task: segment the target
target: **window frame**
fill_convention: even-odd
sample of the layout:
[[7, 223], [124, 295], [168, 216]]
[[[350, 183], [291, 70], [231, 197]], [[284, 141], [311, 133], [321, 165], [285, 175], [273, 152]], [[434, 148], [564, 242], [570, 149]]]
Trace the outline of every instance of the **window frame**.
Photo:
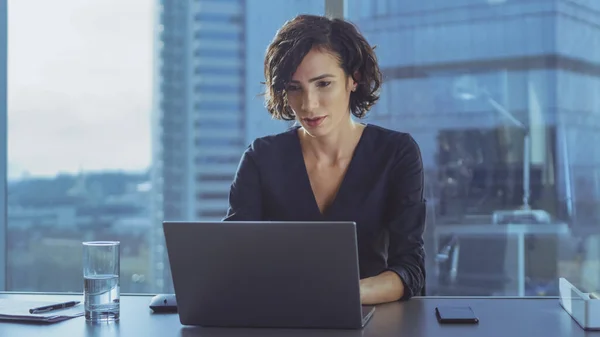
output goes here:
[[7, 241], [7, 191], [7, 164], [8, 160], [7, 155], [7, 83], [7, 0], [0, 0], [0, 291], [6, 291], [7, 282], [7, 249], [6, 245]]

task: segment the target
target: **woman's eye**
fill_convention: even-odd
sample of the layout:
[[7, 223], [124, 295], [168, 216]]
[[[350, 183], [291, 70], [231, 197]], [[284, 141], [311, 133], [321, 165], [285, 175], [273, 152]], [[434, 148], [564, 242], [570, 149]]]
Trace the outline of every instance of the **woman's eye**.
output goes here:
[[295, 91], [299, 90], [299, 87], [295, 86], [288, 86], [287, 89], [287, 91]]
[[326, 87], [330, 85], [332, 83], [329, 81], [320, 81], [319, 83], [318, 81], [318, 86], [321, 87]]

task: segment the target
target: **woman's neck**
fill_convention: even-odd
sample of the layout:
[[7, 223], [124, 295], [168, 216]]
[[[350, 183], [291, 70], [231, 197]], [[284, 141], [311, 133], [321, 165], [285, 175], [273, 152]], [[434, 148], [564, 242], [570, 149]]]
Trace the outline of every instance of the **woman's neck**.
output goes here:
[[304, 151], [315, 158], [317, 162], [329, 165], [333, 165], [341, 161], [351, 158], [355, 148], [360, 138], [365, 127], [364, 124], [356, 123], [350, 117], [347, 122], [342, 122], [331, 131], [328, 135], [319, 137], [313, 137], [301, 128], [301, 138], [303, 145]]

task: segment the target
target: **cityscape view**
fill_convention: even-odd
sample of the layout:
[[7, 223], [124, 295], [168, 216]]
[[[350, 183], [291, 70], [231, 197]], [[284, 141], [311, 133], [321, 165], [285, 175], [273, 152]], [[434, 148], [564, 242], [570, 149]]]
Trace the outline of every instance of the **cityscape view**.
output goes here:
[[[125, 293], [161, 293], [174, 291], [162, 229], [162, 220], [220, 221], [227, 210], [229, 189], [243, 151], [255, 138], [284, 131], [292, 124], [270, 119], [263, 102], [263, 59], [267, 45], [284, 22], [301, 13], [326, 15], [328, 0], [184, 0], [63, 2], [59, 7], [37, 0], [8, 0], [7, 85], [7, 117], [7, 148], [0, 151], [7, 160], [7, 220], [5, 242], [6, 291], [82, 292], [81, 241], [118, 239], [121, 243], [121, 291]], [[425, 235], [428, 295], [525, 296], [556, 296], [559, 276], [590, 291], [600, 289], [600, 148], [600, 98], [600, 2], [577, 0], [432, 0], [423, 2], [391, 0], [341, 0], [344, 17], [354, 23], [375, 48], [384, 77], [381, 98], [364, 122], [412, 134], [420, 146], [426, 172], [427, 226]], [[31, 17], [30, 5], [46, 6]], [[38, 30], [42, 23], [49, 25], [45, 33]], [[51, 272], [62, 276], [48, 281]], [[35, 53], [32, 44], [45, 50]]]

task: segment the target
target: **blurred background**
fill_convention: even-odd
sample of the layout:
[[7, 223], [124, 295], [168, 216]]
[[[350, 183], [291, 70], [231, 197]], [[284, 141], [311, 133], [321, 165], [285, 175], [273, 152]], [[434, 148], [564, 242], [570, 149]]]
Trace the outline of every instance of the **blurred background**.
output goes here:
[[0, 52], [8, 63], [1, 75], [0, 90], [8, 94], [7, 105], [0, 109], [0, 119], [7, 123], [6, 140], [0, 143], [0, 175], [6, 166], [6, 224], [0, 219], [0, 247], [7, 253], [0, 261], [0, 291], [82, 292], [81, 240], [121, 240], [121, 291], [127, 293], [173, 292], [161, 220], [219, 220], [225, 215], [229, 187], [243, 150], [254, 138], [286, 130], [288, 123], [271, 120], [261, 98], [265, 49], [281, 25], [299, 13], [328, 14], [352, 20], [375, 48], [385, 78], [380, 100], [365, 122], [411, 133], [421, 147], [426, 174], [427, 222], [426, 238], [428, 295], [529, 296], [555, 296], [560, 276], [589, 291], [600, 289], [600, 54], [600, 2], [593, 0], [206, 0], [57, 0], [2, 0]]

